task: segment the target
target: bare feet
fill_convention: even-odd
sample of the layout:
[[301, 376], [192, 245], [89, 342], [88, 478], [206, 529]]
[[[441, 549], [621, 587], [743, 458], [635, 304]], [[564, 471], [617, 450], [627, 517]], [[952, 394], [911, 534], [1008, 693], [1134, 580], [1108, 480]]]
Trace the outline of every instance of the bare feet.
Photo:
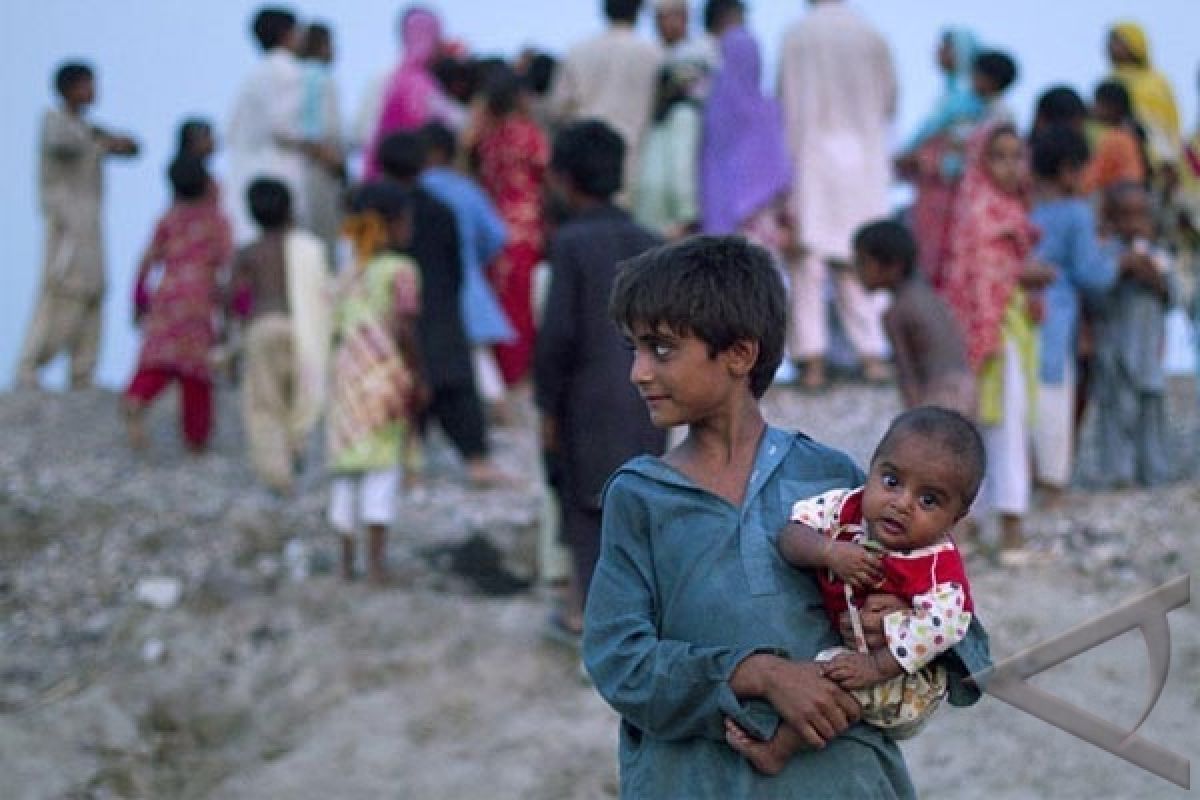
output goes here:
[[727, 743], [733, 750], [747, 759], [756, 770], [767, 775], [776, 775], [783, 770], [787, 763], [789, 756], [776, 751], [771, 742], [763, 742], [752, 738], [732, 720], [726, 718], [725, 725], [725, 738]]
[[814, 392], [826, 389], [828, 385], [828, 379], [825, 362], [820, 358], [814, 358], [801, 361], [801, 377], [798, 385], [805, 391]]
[[125, 397], [122, 401], [122, 409], [126, 426], [128, 443], [130, 448], [135, 451], [142, 451], [146, 449], [148, 442], [144, 424], [144, 407], [136, 401]]
[[894, 376], [891, 368], [884, 359], [876, 358], [863, 358], [862, 371], [864, 380], [868, 383], [877, 385], [889, 383], [893, 380]]

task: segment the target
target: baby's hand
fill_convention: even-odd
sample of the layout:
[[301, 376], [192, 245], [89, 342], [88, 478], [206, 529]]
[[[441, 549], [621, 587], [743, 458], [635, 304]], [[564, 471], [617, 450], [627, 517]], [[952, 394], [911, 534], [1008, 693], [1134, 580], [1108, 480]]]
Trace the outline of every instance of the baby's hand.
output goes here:
[[829, 568], [841, 579], [855, 590], [864, 591], [878, 586], [883, 581], [883, 573], [881, 559], [879, 555], [868, 550], [863, 546], [849, 542], [836, 542], [831, 542], [832, 546], [827, 558]]

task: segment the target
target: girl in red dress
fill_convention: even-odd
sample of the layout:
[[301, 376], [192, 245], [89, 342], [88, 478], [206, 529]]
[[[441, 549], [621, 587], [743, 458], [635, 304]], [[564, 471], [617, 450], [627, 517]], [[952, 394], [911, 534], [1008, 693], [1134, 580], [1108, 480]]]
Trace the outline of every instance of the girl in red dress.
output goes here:
[[489, 270], [489, 278], [504, 310], [516, 331], [515, 342], [494, 345], [497, 362], [505, 382], [510, 386], [525, 380], [531, 368], [534, 344], [534, 325], [531, 293], [533, 268], [542, 260], [544, 247], [543, 208], [543, 186], [549, 154], [547, 138], [525, 110], [519, 79], [511, 70], [497, 68], [484, 86], [486, 113], [471, 151], [480, 182], [494, 202], [508, 229], [508, 242]]
[[[138, 450], [146, 444], [142, 423], [145, 407], [173, 381], [180, 382], [182, 427], [185, 440], [193, 453], [205, 450], [212, 427], [212, 385], [209, 358], [215, 335], [214, 318], [219, 299], [218, 277], [232, 257], [231, 229], [211, 189], [211, 181], [201, 159], [184, 155], [171, 164], [169, 176], [174, 193], [174, 203], [158, 223], [152, 239], [140, 263], [134, 293], [135, 314], [144, 336], [136, 372], [124, 396], [124, 406], [131, 445]], [[156, 288], [149, 289], [154, 266], [162, 265]]]

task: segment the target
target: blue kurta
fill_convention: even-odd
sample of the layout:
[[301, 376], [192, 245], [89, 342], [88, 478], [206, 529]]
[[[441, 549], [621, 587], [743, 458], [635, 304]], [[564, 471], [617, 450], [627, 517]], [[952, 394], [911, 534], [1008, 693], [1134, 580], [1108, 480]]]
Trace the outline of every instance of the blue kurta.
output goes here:
[[1077, 198], [1065, 198], [1036, 203], [1029, 218], [1042, 232], [1035, 253], [1037, 258], [1058, 269], [1058, 277], [1044, 291], [1045, 317], [1040, 327], [1040, 379], [1043, 384], [1058, 385], [1063, 383], [1067, 360], [1074, 360], [1080, 305], [1080, 292], [1105, 292], [1113, 286], [1117, 276], [1117, 253], [1113, 247], [1102, 246], [1097, 236], [1094, 215], [1087, 201]]
[[435, 167], [424, 171], [420, 180], [423, 187], [454, 212], [458, 228], [463, 274], [463, 282], [460, 296], [463, 324], [469, 341], [474, 345], [512, 342], [516, 338], [512, 326], [484, 274], [484, 267], [499, 254], [507, 239], [507, 230], [497, 211], [482, 189], [469, 178], [448, 167]]
[[[781, 775], [770, 777], [758, 773], [724, 742], [723, 716], [731, 716], [749, 730], [768, 736], [777, 722], [773, 712], [761, 702], [742, 705], [727, 684], [737, 665], [751, 653], [772, 652], [798, 660], [811, 660], [820, 649], [841, 643], [827, 616], [812, 572], [791, 568], [777, 553], [776, 540], [794, 501], [834, 488], [862, 485], [863, 475], [847, 456], [804, 437], [769, 427], [763, 436], [741, 509], [706, 491], [659, 459], [645, 456], [631, 460], [614, 475], [605, 494], [602, 554], [589, 592], [583, 648], [584, 661], [599, 691], [622, 716], [619, 753], [623, 798], [909, 798], [915, 795], [900, 750], [878, 730], [858, 723], [822, 750], [798, 754]], [[951, 702], [962, 706], [978, 700], [978, 691], [961, 683], [963, 676], [990, 666], [986, 634], [974, 621], [965, 640], [942, 659], [951, 675]]]

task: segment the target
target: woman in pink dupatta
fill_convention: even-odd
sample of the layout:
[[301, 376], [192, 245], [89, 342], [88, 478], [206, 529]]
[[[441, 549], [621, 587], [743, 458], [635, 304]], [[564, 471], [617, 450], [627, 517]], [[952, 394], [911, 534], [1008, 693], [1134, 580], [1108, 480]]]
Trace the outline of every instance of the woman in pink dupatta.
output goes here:
[[364, 178], [368, 181], [378, 178], [380, 171], [376, 156], [378, 145], [389, 134], [400, 131], [415, 131], [430, 121], [438, 121], [455, 130], [461, 127], [465, 114], [442, 89], [433, 74], [431, 67], [442, 51], [444, 42], [441, 22], [435, 13], [423, 7], [411, 7], [401, 15], [399, 33], [403, 51], [402, 59], [385, 85], [378, 120], [365, 156]]
[[1033, 261], [1033, 251], [1040, 234], [1029, 218], [1024, 149], [1013, 127], [1002, 124], [980, 129], [967, 143], [967, 164], [951, 234], [951, 255], [941, 292], [963, 328], [968, 361], [978, 378], [979, 421], [988, 456], [988, 472], [972, 514], [996, 513], [1001, 523], [1000, 556], [1005, 563], [1017, 563], [1029, 554], [1023, 550], [1022, 519], [1029, 509], [1032, 484], [1030, 465], [1031, 430], [1037, 380], [1037, 302], [1025, 291], [1043, 288], [1056, 275], [1053, 269]]

